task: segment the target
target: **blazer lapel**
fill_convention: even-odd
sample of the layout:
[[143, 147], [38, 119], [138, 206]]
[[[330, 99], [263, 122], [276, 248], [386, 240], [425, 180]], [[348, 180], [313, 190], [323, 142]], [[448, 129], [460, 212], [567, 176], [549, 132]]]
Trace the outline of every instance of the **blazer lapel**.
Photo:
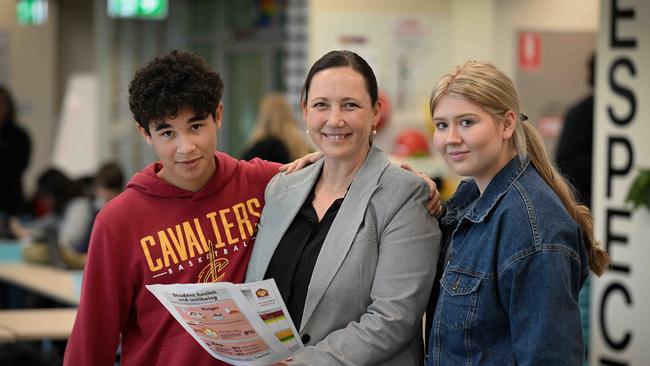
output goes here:
[[310, 282], [301, 323], [301, 331], [306, 326], [314, 311], [344, 260], [352, 244], [365, 215], [368, 203], [373, 194], [379, 186], [379, 179], [384, 171], [390, 164], [388, 158], [377, 147], [371, 147], [367, 158], [362, 167], [357, 173], [330, 229], [324, 242], [315, 265]]
[[291, 182], [278, 193], [274, 200], [274, 206], [273, 211], [264, 211], [262, 216], [268, 216], [268, 220], [264, 224], [269, 226], [265, 231], [266, 235], [263, 242], [256, 242], [255, 249], [259, 251], [259, 255], [254, 254], [249, 265], [255, 272], [251, 275], [247, 275], [246, 281], [263, 279], [271, 259], [282, 238], [307, 198], [316, 180], [319, 176], [323, 163], [323, 158], [311, 166], [304, 168], [307, 174], [301, 179], [295, 182]]

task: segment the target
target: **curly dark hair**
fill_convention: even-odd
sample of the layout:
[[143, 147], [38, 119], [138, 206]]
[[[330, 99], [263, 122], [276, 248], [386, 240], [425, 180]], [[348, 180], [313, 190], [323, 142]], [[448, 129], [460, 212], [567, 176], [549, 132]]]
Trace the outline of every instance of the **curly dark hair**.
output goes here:
[[196, 114], [211, 114], [216, 118], [216, 111], [222, 97], [223, 83], [220, 74], [210, 69], [209, 65], [196, 54], [178, 50], [173, 50], [169, 53], [155, 58], [142, 68], [137, 71], [129, 87], [129, 101], [130, 109], [139, 125], [149, 134], [149, 124], [158, 122], [168, 118], [174, 118], [180, 110], [191, 107]]

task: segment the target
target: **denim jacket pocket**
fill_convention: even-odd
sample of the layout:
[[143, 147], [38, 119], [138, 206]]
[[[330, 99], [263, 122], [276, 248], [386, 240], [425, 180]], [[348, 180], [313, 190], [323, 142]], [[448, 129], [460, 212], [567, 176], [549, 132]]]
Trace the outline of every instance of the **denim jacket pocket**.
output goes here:
[[440, 281], [443, 288], [444, 288], [443, 303], [440, 316], [440, 320], [448, 329], [468, 329], [476, 325], [476, 317], [479, 289], [482, 279], [481, 277], [464, 272], [453, 270], [448, 270]]

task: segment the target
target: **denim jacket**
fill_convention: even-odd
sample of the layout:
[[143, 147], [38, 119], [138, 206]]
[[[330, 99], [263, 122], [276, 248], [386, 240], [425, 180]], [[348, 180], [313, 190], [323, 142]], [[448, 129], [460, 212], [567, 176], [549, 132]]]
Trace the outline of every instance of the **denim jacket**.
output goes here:
[[456, 193], [448, 202], [441, 224], [449, 252], [439, 283], [439, 290], [429, 338], [427, 365], [581, 365], [584, 355], [578, 300], [579, 292], [588, 274], [588, 262], [580, 228], [570, 216], [557, 196], [528, 160], [521, 162], [516, 156], [492, 179], [482, 196], [473, 180], [462, 182]]

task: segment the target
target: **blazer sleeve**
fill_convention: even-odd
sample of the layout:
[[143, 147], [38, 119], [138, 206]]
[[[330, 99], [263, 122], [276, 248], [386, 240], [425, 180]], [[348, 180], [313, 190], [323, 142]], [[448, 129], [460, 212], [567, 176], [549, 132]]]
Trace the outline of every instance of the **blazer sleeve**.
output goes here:
[[426, 307], [434, 277], [439, 250], [440, 231], [436, 220], [426, 212], [425, 205], [428, 198], [428, 188], [423, 182], [407, 179], [403, 181], [396, 179], [384, 179], [381, 192], [376, 193], [366, 211], [366, 220], [376, 220], [378, 231], [378, 260], [370, 294], [371, 303], [358, 321], [349, 323], [345, 328], [336, 330], [314, 346], [309, 346], [294, 356], [292, 364], [363, 365], [377, 365], [404, 351], [419, 333], [423, 313]]

